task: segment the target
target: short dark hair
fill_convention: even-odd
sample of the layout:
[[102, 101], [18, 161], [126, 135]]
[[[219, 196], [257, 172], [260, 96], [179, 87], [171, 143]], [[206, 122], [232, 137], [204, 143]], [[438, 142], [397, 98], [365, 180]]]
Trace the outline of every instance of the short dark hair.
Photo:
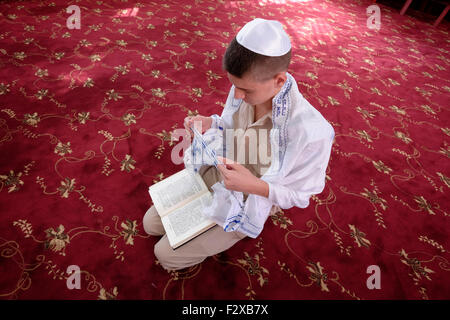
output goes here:
[[262, 55], [249, 50], [238, 43], [235, 36], [230, 43], [223, 57], [222, 66], [223, 69], [235, 77], [242, 78], [245, 73], [250, 72], [250, 76], [256, 81], [262, 82], [270, 79], [278, 73], [283, 71], [287, 71], [291, 60], [291, 49], [289, 52], [282, 56], [275, 57]]

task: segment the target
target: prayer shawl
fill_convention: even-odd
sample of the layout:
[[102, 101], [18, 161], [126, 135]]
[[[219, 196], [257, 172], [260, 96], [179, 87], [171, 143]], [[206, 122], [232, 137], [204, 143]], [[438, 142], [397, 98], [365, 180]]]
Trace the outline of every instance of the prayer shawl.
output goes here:
[[[273, 127], [270, 132], [271, 154], [271, 165], [261, 179], [269, 184], [269, 198], [250, 193], [244, 204], [242, 192], [227, 190], [222, 182], [218, 182], [211, 187], [214, 191], [212, 203], [202, 212], [209, 218], [224, 228], [225, 231], [238, 231], [254, 238], [260, 234], [273, 206], [277, 206], [283, 209], [288, 209], [293, 207], [306, 208], [309, 204], [310, 197], [323, 191], [325, 184], [326, 170], [330, 156], [335, 133], [333, 128], [320, 113], [302, 96], [292, 75], [286, 73], [287, 79], [281, 90], [272, 100], [272, 115]], [[196, 171], [203, 165], [216, 165], [215, 155], [226, 157], [227, 146], [224, 137], [225, 129], [233, 129], [233, 115], [239, 108], [243, 100], [234, 98], [235, 85], [230, 90], [224, 109], [221, 116], [215, 114], [211, 116], [213, 120], [212, 125], [202, 136], [201, 142], [195, 136], [191, 145], [185, 152], [184, 161], [186, 168]], [[207, 146], [208, 152], [203, 152]]]

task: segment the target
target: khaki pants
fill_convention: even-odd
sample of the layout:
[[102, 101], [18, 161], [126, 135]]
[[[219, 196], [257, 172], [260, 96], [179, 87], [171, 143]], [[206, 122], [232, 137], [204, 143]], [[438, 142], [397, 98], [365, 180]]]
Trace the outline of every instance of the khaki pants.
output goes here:
[[[155, 256], [164, 268], [168, 270], [177, 270], [192, 266], [200, 263], [208, 257], [227, 250], [240, 240], [247, 236], [239, 232], [225, 232], [221, 226], [217, 225], [181, 246], [174, 250], [170, 245], [159, 215], [154, 206], [151, 206], [144, 216], [143, 221], [143, 228], [147, 234], [157, 236], [163, 236], [156, 244], [154, 248]], [[211, 186], [222, 178], [215, 167], [202, 167], [199, 172], [208, 188], [212, 191]]]
[[164, 268], [168, 270], [177, 270], [192, 266], [200, 263], [208, 257], [227, 250], [240, 240], [247, 236], [239, 232], [225, 232], [222, 227], [217, 225], [181, 246], [174, 250], [170, 245], [159, 215], [153, 204], [143, 217], [143, 225], [145, 232], [150, 235], [163, 237], [154, 245], [154, 252], [155, 256]]
[[[168, 270], [177, 270], [192, 266], [200, 263], [208, 257], [227, 250], [239, 241], [247, 236], [237, 231], [233, 232], [225, 232], [221, 226], [217, 225], [181, 246], [174, 250], [170, 245], [159, 215], [153, 204], [143, 217], [143, 227], [146, 233], [150, 235], [163, 237], [155, 244], [154, 250], [155, 256], [164, 268]], [[199, 173], [202, 177], [209, 190], [212, 192], [211, 186], [222, 179], [221, 175], [215, 167], [211, 166], [205, 166], [200, 169]], [[276, 214], [281, 208], [274, 205], [271, 210], [270, 215]], [[248, 195], [244, 193], [244, 200]]]

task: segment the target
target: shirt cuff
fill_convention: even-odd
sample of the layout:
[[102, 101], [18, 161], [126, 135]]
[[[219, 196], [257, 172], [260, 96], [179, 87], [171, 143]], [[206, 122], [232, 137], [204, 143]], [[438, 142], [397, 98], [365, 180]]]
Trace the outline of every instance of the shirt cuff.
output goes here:
[[276, 187], [275, 185], [271, 183], [266, 181], [268, 183], [269, 187], [269, 194], [268, 199], [273, 203], [277, 205], [279, 204], [277, 203], [275, 194], [274, 189]]

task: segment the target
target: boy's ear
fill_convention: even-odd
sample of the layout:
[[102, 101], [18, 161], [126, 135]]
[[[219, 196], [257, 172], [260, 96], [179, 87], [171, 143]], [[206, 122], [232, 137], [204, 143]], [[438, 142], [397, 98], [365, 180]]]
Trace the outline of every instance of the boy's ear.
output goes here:
[[278, 73], [276, 76], [276, 84], [278, 87], [282, 87], [287, 79], [286, 72], [283, 71], [283, 72]]

